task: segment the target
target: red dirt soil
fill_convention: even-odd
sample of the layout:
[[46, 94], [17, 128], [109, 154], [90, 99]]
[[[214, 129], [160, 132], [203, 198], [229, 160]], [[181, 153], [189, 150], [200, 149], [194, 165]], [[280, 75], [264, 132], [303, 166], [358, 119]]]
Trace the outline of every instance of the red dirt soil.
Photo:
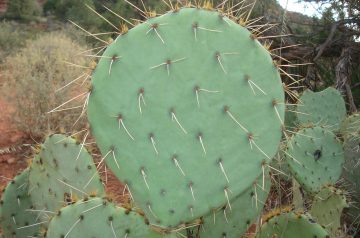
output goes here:
[[[20, 171], [24, 169], [27, 165], [27, 158], [23, 155], [21, 151], [17, 151], [11, 154], [9, 153], [1, 153], [8, 148], [16, 147], [18, 145], [24, 143], [25, 137], [24, 133], [17, 130], [12, 120], [11, 116], [14, 111], [14, 107], [7, 103], [5, 98], [4, 98], [3, 94], [0, 94], [0, 113], [1, 111], [0, 120], [0, 190], [2, 191], [10, 179], [11, 179]], [[0, 85], [1, 87], [1, 80]]]
[[[4, 188], [6, 187], [7, 183], [13, 179], [16, 175], [27, 167], [33, 156], [33, 152], [30, 146], [22, 146], [25, 144], [36, 144], [36, 142], [23, 132], [18, 130], [12, 116], [17, 108], [13, 105], [5, 98], [3, 94], [0, 94], [0, 198]], [[126, 192], [124, 197], [123, 192], [124, 187], [116, 178], [108, 168], [106, 173], [101, 173], [101, 176], [105, 184], [108, 196], [118, 203], [127, 203], [129, 198]], [[0, 73], [0, 89], [2, 89], [2, 85], [1, 72]], [[9, 154], [6, 150], [12, 150]]]

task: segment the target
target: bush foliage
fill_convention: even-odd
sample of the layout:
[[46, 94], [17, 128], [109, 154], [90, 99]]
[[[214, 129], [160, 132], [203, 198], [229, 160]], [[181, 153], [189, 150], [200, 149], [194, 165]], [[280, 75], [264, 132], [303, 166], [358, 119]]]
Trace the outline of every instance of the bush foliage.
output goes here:
[[71, 0], [48, 0], [44, 6], [44, 11], [47, 13], [54, 14], [57, 18], [61, 20], [66, 21], [70, 20], [90, 30], [99, 27], [102, 22], [102, 20], [92, 14], [86, 6], [87, 5], [95, 10], [95, 6], [93, 0], [79, 0], [75, 1]]
[[0, 44], [1, 48], [0, 53], [0, 64], [6, 57], [6, 56], [20, 48], [24, 46], [25, 44], [24, 38], [25, 39], [29, 38], [29, 33], [26, 31], [20, 30], [10, 22], [3, 21], [1, 22], [0, 23]]
[[[79, 91], [76, 92], [72, 91], [67, 87], [57, 93], [54, 92], [69, 82], [83, 74], [84, 69], [77, 67], [71, 67], [64, 62], [71, 62], [76, 57], [76, 63], [80, 65], [84, 65], [86, 61], [82, 56], [76, 56], [76, 53], [86, 50], [85, 47], [79, 45], [62, 33], [56, 32], [51, 33], [47, 33], [35, 40], [27, 42], [25, 47], [16, 54], [10, 56], [5, 60], [4, 67], [6, 70], [4, 74], [5, 79], [4, 92], [15, 105], [17, 109], [14, 119], [20, 129], [34, 135], [40, 136], [50, 130], [54, 131], [62, 128], [68, 131], [72, 131], [72, 126], [80, 114], [81, 108], [76, 109], [63, 112], [51, 113], [46, 113], [71, 98], [79, 94]], [[75, 100], [75, 102], [66, 106], [67, 108], [80, 105], [84, 102]], [[83, 83], [84, 78], [82, 78], [75, 82]], [[83, 126], [80, 120], [77, 126]]]
[[20, 20], [32, 20], [41, 15], [41, 8], [37, 1], [33, 0], [10, 0], [9, 3], [6, 15], [7, 18], [15, 19]]

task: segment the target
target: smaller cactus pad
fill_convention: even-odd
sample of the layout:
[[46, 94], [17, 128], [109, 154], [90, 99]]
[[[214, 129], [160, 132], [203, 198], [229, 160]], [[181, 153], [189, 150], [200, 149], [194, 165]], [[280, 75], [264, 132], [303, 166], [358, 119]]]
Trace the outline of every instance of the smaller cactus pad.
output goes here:
[[303, 125], [311, 125], [326, 126], [333, 131], [338, 131], [340, 127], [340, 124], [346, 116], [346, 109], [344, 100], [340, 93], [334, 88], [330, 87], [320, 92], [313, 92], [309, 90], [306, 90], [299, 99], [299, 103], [297, 107], [297, 115], [299, 123]]
[[313, 220], [309, 215], [293, 213], [294, 212], [286, 212], [271, 218], [261, 226], [255, 238], [273, 238], [277, 237], [288, 238], [330, 238], [326, 230], [320, 225]]
[[203, 223], [204, 229], [200, 229], [200, 237], [208, 237], [231, 238], [237, 238], [244, 234], [255, 221], [256, 217], [260, 215], [267, 199], [271, 185], [271, 179], [267, 170], [265, 176], [264, 180], [261, 175], [247, 190], [235, 198], [230, 203], [231, 207], [227, 204], [220, 208], [211, 212], [211, 213], [203, 218]]
[[30, 197], [28, 194], [29, 181], [28, 183], [29, 170], [27, 169], [18, 175], [9, 183], [5, 189], [1, 199], [0, 208], [0, 224], [5, 237], [14, 237], [18, 238], [37, 237], [39, 234], [40, 228], [42, 224], [37, 220], [38, 214], [37, 212], [31, 211], [33, 208]]
[[320, 224], [324, 226], [328, 232], [333, 237], [340, 237], [341, 233], [341, 228], [340, 219], [344, 208], [349, 207], [347, 202], [346, 197], [342, 191], [333, 187], [326, 186], [317, 194], [316, 194], [313, 202], [311, 208], [310, 213], [315, 220]]
[[89, 195], [95, 194], [102, 197], [105, 194], [103, 185], [98, 174], [91, 156], [84, 147], [73, 139], [64, 135], [55, 134], [48, 137], [42, 146], [39, 154], [34, 159], [30, 168], [30, 173], [29, 177], [31, 198], [36, 209], [40, 210], [44, 209], [48, 211], [55, 212], [63, 206]]
[[[152, 230], [147, 220], [136, 212], [119, 207], [117, 207], [106, 199], [90, 197], [65, 207], [60, 210], [57, 215], [54, 216], [49, 225], [46, 238], [59, 238], [63, 237], [70, 238], [79, 238], [94, 237], [98, 238], [102, 237], [111, 238], [159, 238], [164, 236]], [[167, 235], [166, 237], [171, 237], [171, 235]]]
[[344, 162], [344, 155], [342, 145], [333, 133], [320, 127], [315, 127], [311, 128], [307, 128], [300, 130], [293, 135], [288, 142], [286, 152], [285, 150], [286, 159], [292, 174], [297, 180], [299, 183], [307, 192], [316, 193], [325, 185], [330, 184], [334, 184], [340, 177], [342, 169], [342, 165]]

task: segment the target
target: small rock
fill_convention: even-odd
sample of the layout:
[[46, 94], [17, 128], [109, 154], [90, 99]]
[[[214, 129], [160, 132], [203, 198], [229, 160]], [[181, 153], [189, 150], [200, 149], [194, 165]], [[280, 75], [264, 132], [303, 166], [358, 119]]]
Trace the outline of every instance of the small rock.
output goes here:
[[12, 158], [7, 159], [7, 163], [10, 164], [14, 164], [16, 161], [16, 159], [12, 157]]

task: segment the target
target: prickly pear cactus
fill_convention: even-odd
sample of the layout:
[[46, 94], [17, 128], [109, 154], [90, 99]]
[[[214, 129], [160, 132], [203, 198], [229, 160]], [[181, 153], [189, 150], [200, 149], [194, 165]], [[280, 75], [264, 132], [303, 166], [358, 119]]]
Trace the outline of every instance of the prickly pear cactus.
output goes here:
[[304, 214], [291, 212], [287, 212], [273, 217], [266, 221], [260, 228], [255, 238], [272, 238], [276, 237], [293, 238], [303, 238], [307, 237], [312, 238], [330, 238], [330, 237], [326, 230], [320, 225], [313, 220], [308, 214]]
[[[78, 143], [73, 139], [64, 135], [55, 134], [48, 137], [45, 142], [41, 147], [41, 151], [34, 159], [30, 168], [30, 173], [29, 177], [30, 187], [29, 192], [34, 205], [36, 209], [49, 211], [48, 215], [58, 210], [63, 206], [89, 195], [104, 195], [104, 188], [93, 162], [91, 155], [87, 151], [85, 147]], [[49, 216], [40, 216], [44, 220], [48, 220]]]
[[28, 237], [38, 237], [40, 229], [42, 223], [37, 220], [38, 214], [34, 209], [29, 195], [28, 194], [29, 183], [28, 179], [30, 170], [26, 169], [12, 180], [5, 189], [3, 194], [1, 198], [0, 207], [0, 224], [5, 237], [27, 238]]
[[330, 87], [320, 92], [313, 92], [309, 90], [306, 90], [299, 99], [299, 103], [296, 110], [298, 111], [297, 115], [299, 123], [306, 126], [310, 125], [315, 126], [326, 126], [328, 130], [337, 131], [340, 129], [340, 125], [342, 121], [346, 116], [346, 109], [344, 100], [339, 91], [334, 88]]
[[[63, 208], [54, 216], [49, 225], [46, 237], [50, 238], [59, 237], [75, 238], [84, 237], [113, 237], [150, 238], [157, 238], [164, 237], [159, 233], [152, 231], [146, 219], [137, 213], [117, 206], [105, 199], [99, 198], [88, 198], [77, 202]], [[169, 235], [168, 238], [173, 237]]]
[[214, 210], [208, 215], [203, 218], [203, 228], [200, 229], [200, 237], [216, 237], [237, 238], [245, 234], [248, 229], [249, 229], [250, 225], [254, 223], [256, 217], [260, 215], [264, 206], [270, 190], [271, 184], [271, 178], [267, 171], [264, 178], [261, 176], [244, 192], [235, 198], [228, 204], [218, 209]]
[[323, 225], [331, 236], [332, 237], [340, 237], [341, 233], [341, 226], [340, 219], [344, 208], [348, 207], [348, 205], [346, 197], [342, 191], [333, 187], [326, 186], [317, 194], [316, 194], [311, 206], [310, 213], [315, 220], [320, 224]]
[[347, 212], [349, 221], [350, 220], [350, 224], [360, 224], [360, 220], [358, 219], [360, 216], [360, 209], [358, 205], [360, 202], [360, 137], [352, 137], [345, 140], [344, 150], [345, 152], [345, 162], [343, 168], [342, 177], [347, 185], [347, 189], [349, 189], [351, 197], [352, 202]]
[[345, 140], [345, 141], [353, 139], [357, 140], [356, 139], [360, 140], [360, 114], [358, 113], [356, 114], [351, 115], [344, 120], [341, 125], [340, 131]]
[[284, 115], [284, 95], [279, 73], [268, 52], [249, 31], [217, 12], [204, 10], [197, 8], [184, 8], [148, 20], [120, 36], [108, 47], [94, 71], [88, 106], [88, 117], [94, 135], [106, 162], [119, 179], [126, 184], [136, 202], [145, 212], [151, 223], [161, 227], [170, 228], [204, 215], [212, 208], [221, 206], [247, 189], [262, 172], [262, 161], [271, 159], [276, 152], [280, 141]]
[[287, 162], [289, 165], [290, 171], [300, 184], [307, 192], [314, 193], [318, 192], [324, 185], [330, 184], [334, 184], [340, 177], [342, 169], [342, 165], [344, 162], [344, 155], [342, 145], [340, 142], [332, 132], [320, 127], [315, 127], [311, 128], [305, 128], [300, 130], [289, 139], [287, 149], [285, 152]]

